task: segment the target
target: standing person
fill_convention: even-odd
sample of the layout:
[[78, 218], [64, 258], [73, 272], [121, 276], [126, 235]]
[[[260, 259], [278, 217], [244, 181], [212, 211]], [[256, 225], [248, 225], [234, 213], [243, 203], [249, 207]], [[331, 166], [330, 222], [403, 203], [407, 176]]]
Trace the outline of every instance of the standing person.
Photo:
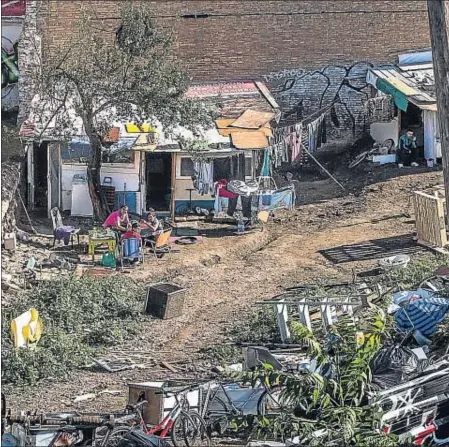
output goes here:
[[413, 133], [412, 129], [407, 129], [406, 133], [400, 137], [397, 151], [398, 167], [401, 168], [405, 166], [410, 166], [415, 167], [419, 166], [417, 162], [417, 153], [416, 138]]

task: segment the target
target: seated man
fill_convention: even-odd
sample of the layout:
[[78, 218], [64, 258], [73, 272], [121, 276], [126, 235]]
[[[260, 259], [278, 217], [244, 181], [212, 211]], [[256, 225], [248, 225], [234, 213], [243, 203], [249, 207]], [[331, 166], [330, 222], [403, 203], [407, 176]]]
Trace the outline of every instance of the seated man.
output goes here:
[[408, 129], [405, 134], [400, 137], [397, 151], [398, 167], [401, 168], [407, 166], [418, 167], [417, 158], [417, 151], [416, 138], [413, 133], [412, 129]]
[[125, 204], [120, 206], [119, 210], [112, 212], [108, 217], [104, 223], [104, 228], [109, 228], [115, 231], [118, 241], [120, 234], [124, 233], [130, 228], [130, 224], [128, 212], [128, 208]]

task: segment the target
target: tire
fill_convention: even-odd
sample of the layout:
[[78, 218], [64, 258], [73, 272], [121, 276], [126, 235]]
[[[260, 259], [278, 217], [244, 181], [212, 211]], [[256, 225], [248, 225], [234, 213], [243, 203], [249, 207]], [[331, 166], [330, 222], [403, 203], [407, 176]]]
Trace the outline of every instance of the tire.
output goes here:
[[106, 436], [108, 436], [106, 445], [104, 443], [105, 439], [104, 438], [100, 444], [103, 447], [117, 447], [122, 438], [133, 428], [129, 426], [118, 426], [113, 429], [113, 430], [109, 432]]
[[215, 432], [222, 436], [225, 433], [229, 425], [228, 421], [228, 417], [232, 415], [227, 406], [221, 398], [215, 396], [211, 402], [213, 401], [214, 405], [218, 404], [221, 410], [216, 410], [217, 413], [214, 417], [214, 413], [206, 416], [206, 424], [209, 435], [210, 436]]
[[186, 411], [182, 411], [174, 422], [174, 423], [171, 429], [171, 434], [170, 434], [173, 446], [176, 447], [189, 447], [189, 441], [192, 436], [191, 442], [194, 442], [195, 432], [194, 427], [194, 423], [189, 415]]
[[357, 166], [365, 160], [369, 153], [369, 151], [365, 151], [358, 155], [349, 165], [349, 169], [351, 169]]
[[188, 447], [209, 447], [212, 445], [211, 442], [210, 436], [209, 436], [206, 424], [204, 420], [200, 415], [200, 414], [195, 411], [190, 411], [189, 415], [195, 427], [195, 435], [192, 443], [187, 439], [186, 442]]

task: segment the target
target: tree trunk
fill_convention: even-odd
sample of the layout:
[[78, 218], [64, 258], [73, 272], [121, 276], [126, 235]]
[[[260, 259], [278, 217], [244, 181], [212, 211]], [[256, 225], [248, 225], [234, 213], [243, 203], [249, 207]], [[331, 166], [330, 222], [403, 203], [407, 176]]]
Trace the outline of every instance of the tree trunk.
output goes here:
[[106, 197], [101, 187], [101, 176], [102, 154], [102, 147], [100, 138], [93, 129], [93, 126], [85, 125], [86, 132], [90, 141], [92, 153], [87, 166], [87, 176], [90, 195], [93, 207], [94, 220], [100, 221], [104, 221], [110, 212]]
[[[434, 71], [437, 103], [437, 112], [440, 128], [443, 170], [446, 197], [449, 201], [449, 35], [449, 1], [441, 0], [427, 0], [431, 39], [432, 45]], [[446, 210], [449, 219], [449, 205]]]

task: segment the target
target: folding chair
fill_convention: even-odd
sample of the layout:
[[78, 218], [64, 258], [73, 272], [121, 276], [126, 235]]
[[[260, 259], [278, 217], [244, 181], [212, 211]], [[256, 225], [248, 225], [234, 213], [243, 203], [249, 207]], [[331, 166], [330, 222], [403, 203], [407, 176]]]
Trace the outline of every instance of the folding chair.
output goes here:
[[146, 245], [150, 247], [157, 261], [159, 259], [158, 255], [163, 255], [167, 253], [171, 253], [171, 248], [169, 243], [172, 231], [171, 227], [169, 230], [165, 230], [156, 237], [155, 241], [149, 240], [146, 241]]
[[125, 259], [134, 261], [136, 259], [144, 264], [144, 254], [141, 240], [134, 238], [129, 238], [123, 240], [120, 246], [120, 259], [122, 271], [124, 267], [123, 262]]
[[[52, 219], [53, 229], [53, 233], [54, 237], [53, 242], [53, 248], [54, 248], [56, 241], [56, 230], [64, 227], [62, 218], [58, 207], [55, 207], [51, 209], [50, 214]], [[68, 228], [72, 228], [70, 236], [70, 240], [72, 245], [72, 249], [74, 248], [74, 244], [73, 240], [75, 235], [77, 236], [77, 242], [79, 247], [79, 235], [80, 229], [78, 228], [79, 229], [72, 227], [67, 227], [68, 230]]]

